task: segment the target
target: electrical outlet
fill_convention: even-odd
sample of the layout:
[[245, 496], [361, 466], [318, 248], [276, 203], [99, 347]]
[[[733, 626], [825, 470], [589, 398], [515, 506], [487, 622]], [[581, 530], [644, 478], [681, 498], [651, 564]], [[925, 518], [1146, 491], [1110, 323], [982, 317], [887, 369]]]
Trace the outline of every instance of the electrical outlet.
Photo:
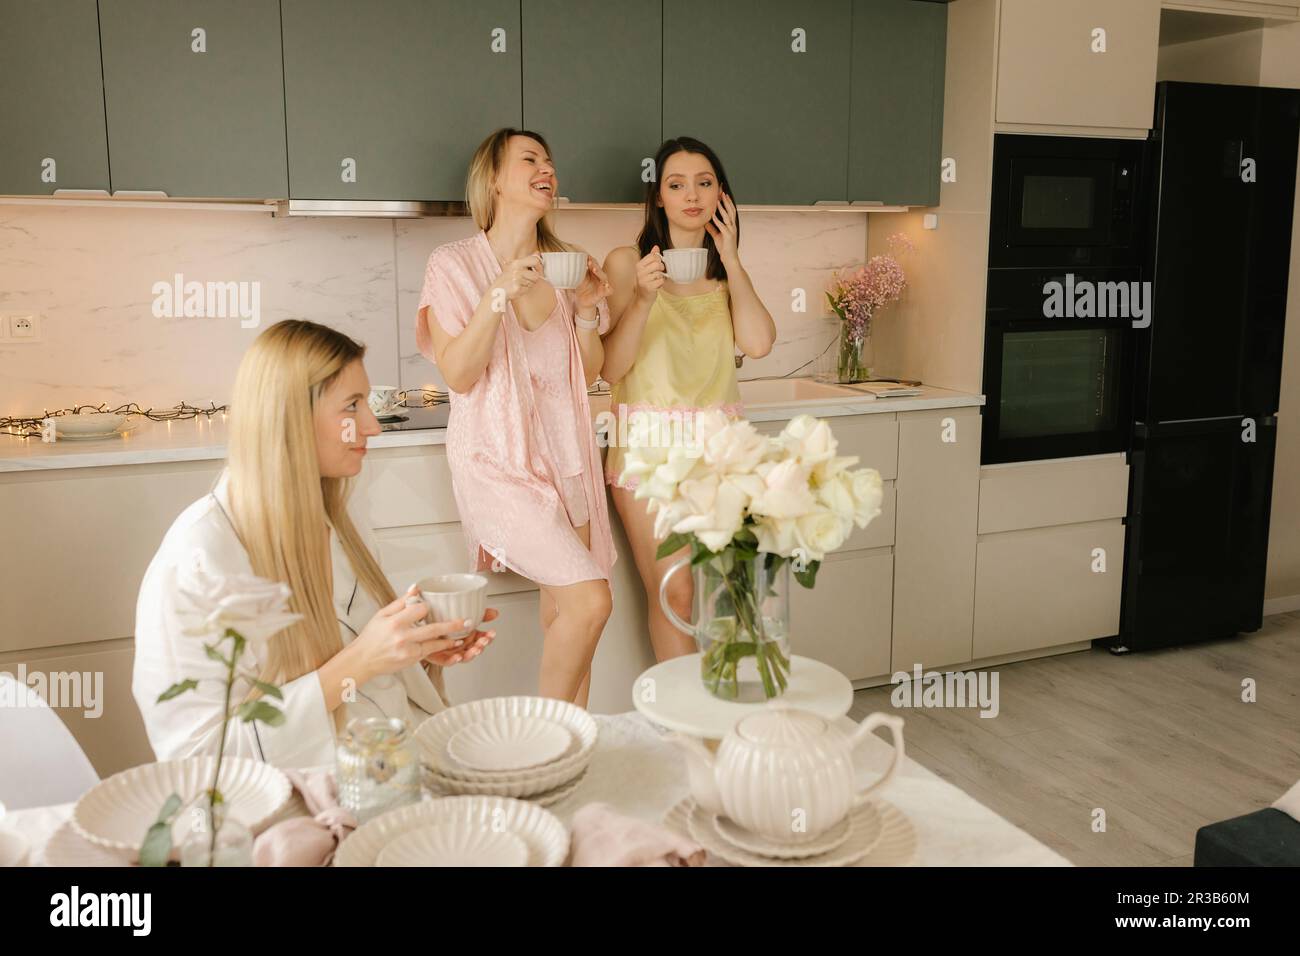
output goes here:
[[27, 313], [28, 314], [11, 314], [8, 318], [8, 338], [13, 344], [32, 343], [41, 341], [41, 328], [39, 315]]

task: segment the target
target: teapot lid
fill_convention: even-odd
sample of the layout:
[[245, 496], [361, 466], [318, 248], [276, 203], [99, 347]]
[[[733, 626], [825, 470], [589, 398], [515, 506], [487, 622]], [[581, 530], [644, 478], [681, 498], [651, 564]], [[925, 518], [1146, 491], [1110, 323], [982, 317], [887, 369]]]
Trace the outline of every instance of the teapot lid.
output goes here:
[[777, 746], [791, 746], [805, 743], [824, 734], [828, 725], [823, 718], [811, 712], [791, 707], [787, 702], [778, 700], [770, 703], [767, 707], [740, 720], [735, 726], [736, 733], [748, 742]]

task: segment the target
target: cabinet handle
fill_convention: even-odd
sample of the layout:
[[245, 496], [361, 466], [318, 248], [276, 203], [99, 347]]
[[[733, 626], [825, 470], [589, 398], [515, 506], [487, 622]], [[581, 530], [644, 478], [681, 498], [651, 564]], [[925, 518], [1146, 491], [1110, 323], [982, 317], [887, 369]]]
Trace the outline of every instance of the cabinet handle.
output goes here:
[[849, 206], [850, 204], [848, 200], [818, 200], [813, 203], [814, 206]]
[[112, 193], [113, 199], [118, 197], [136, 199], [160, 198], [165, 199], [170, 198], [166, 192], [161, 190], [117, 190]]
[[571, 203], [570, 197], [561, 196], [557, 196], [555, 201], [556, 205], [567, 205]]
[[55, 197], [68, 198], [79, 198], [110, 197], [110, 191], [103, 189], [60, 188], [53, 191], [52, 195]]
[[886, 204], [880, 200], [853, 200], [849, 205], [856, 206], [882, 206]]

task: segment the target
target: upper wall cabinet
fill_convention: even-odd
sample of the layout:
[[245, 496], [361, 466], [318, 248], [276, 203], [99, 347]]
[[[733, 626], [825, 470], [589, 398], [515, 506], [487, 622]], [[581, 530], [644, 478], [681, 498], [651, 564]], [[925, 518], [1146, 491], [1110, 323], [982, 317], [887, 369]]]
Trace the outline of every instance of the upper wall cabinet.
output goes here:
[[1162, 8], [1199, 12], [1204, 11], [1217, 14], [1289, 20], [1300, 19], [1300, 0], [1162, 0]]
[[48, 195], [59, 189], [106, 189], [110, 187], [100, 62], [100, 49], [95, 0], [0, 0], [0, 195]]
[[1076, 128], [1099, 135], [1144, 137], [1152, 124], [1159, 39], [1160, 0], [1002, 0], [999, 39], [996, 120], [1001, 131], [1068, 132]]
[[173, 196], [193, 198], [285, 198], [288, 194], [278, 0], [104, 0], [99, 4], [105, 97], [113, 191], [158, 190]]
[[663, 0], [663, 136], [692, 136], [705, 142], [717, 152], [739, 203], [802, 204], [847, 200], [851, 15], [849, 0]]
[[659, 0], [522, 0], [523, 65], [523, 126], [546, 136], [555, 160], [560, 195], [574, 202], [639, 202], [644, 198], [643, 159], [652, 158], [662, 138], [662, 7]]
[[854, 0], [852, 14], [852, 80], [848, 193], [851, 201], [878, 201], [888, 204], [933, 205], [939, 202], [947, 15], [947, 4], [899, 0]]
[[[285, 86], [291, 198], [310, 199], [405, 200], [464, 200], [467, 167], [478, 144], [494, 129], [521, 123], [520, 0], [300, 0], [282, 0]], [[599, 126], [604, 118], [592, 115], [591, 124]]]

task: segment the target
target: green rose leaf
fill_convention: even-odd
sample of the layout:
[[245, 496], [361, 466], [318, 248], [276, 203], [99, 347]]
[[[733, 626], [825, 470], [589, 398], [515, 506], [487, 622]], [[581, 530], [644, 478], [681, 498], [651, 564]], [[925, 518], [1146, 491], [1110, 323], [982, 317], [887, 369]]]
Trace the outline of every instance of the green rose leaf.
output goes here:
[[253, 680], [254, 685], [266, 695], [277, 700], [283, 700], [283, 695], [280, 688], [276, 685], [259, 680]]
[[197, 680], [191, 679], [187, 679], [174, 684], [159, 695], [156, 702], [161, 703], [174, 698], [197, 687]]
[[270, 703], [264, 700], [256, 700], [243, 703], [237, 710], [237, 715], [245, 722], [259, 721], [273, 727], [283, 725], [285, 718], [283, 712]]

